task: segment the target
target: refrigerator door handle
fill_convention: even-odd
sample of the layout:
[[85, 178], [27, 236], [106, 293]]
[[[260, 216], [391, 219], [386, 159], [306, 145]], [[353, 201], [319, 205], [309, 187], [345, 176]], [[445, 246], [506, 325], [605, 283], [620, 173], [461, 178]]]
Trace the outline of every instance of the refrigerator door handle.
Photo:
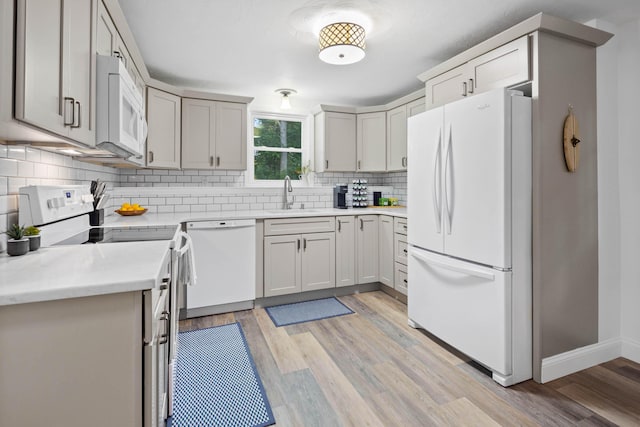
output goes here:
[[460, 260], [453, 264], [433, 259], [427, 255], [420, 253], [413, 249], [410, 249], [410, 255], [420, 261], [424, 263], [442, 268], [448, 270], [460, 273], [493, 281], [495, 280], [495, 275], [481, 270], [460, 265]]
[[451, 154], [452, 134], [451, 123], [449, 126], [449, 135], [447, 141], [447, 146], [445, 154], [444, 167], [444, 174], [443, 178], [444, 184], [444, 207], [446, 211], [447, 227], [447, 234], [451, 235], [452, 227], [452, 213], [449, 204], [451, 198], [450, 191], [451, 187], [448, 183], [449, 167], [450, 158]]
[[442, 198], [440, 181], [441, 169], [441, 163], [442, 129], [440, 129], [433, 168], [433, 183], [432, 194], [434, 210], [435, 211], [436, 229], [437, 233], [440, 234], [442, 230], [442, 217], [441, 200]]

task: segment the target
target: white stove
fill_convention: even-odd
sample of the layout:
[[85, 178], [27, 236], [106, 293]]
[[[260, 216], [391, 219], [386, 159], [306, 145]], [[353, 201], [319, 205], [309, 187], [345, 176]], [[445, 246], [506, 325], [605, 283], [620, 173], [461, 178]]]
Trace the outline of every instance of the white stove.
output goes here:
[[71, 245], [93, 243], [131, 242], [155, 240], [172, 240], [176, 234], [177, 225], [159, 226], [97, 227], [90, 227], [89, 215], [94, 209], [94, 200], [88, 185], [48, 186], [37, 185], [19, 188], [19, 223], [26, 226], [35, 225], [41, 229], [42, 246]]

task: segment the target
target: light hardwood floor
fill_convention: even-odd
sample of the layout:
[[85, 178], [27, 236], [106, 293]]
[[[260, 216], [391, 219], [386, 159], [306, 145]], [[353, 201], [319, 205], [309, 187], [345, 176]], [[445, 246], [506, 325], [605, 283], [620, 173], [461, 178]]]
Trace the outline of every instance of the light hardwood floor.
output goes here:
[[424, 333], [407, 326], [406, 306], [384, 293], [377, 291], [338, 298], [354, 310], [356, 314], [276, 328], [264, 310], [260, 309], [186, 320], [180, 323], [181, 331], [221, 325], [238, 321], [242, 326], [272, 407], [278, 426], [422, 426], [437, 425], [460, 426], [537, 426], [640, 426], [640, 366], [625, 359], [618, 359], [543, 385], [530, 381], [506, 388], [500, 386], [464, 356]]

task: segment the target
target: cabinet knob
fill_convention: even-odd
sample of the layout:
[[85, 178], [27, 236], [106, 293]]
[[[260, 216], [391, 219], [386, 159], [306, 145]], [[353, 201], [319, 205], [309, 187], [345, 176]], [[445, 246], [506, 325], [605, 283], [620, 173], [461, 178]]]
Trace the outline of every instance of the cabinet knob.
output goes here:
[[471, 78], [469, 79], [468, 92], [469, 94], [474, 93], [474, 80], [475, 79]]
[[327, 170], [329, 167], [329, 161], [327, 160], [325, 160], [326, 168]]
[[358, 168], [360, 171], [361, 167], [361, 162], [359, 159], [357, 163], [358, 163]]
[[338, 232], [342, 231], [341, 230], [341, 222], [340, 220], [336, 221], [338, 222]]
[[154, 155], [153, 151], [149, 151], [149, 163], [152, 163], [154, 160]]
[[363, 220], [362, 218], [358, 219], [360, 220], [360, 230], [363, 230]]
[[212, 156], [210, 156], [209, 161], [210, 166], [213, 166], [214, 164], [214, 157]]
[[216, 157], [216, 166], [220, 166], [220, 157], [218, 157], [220, 156]]
[[467, 82], [463, 82], [462, 85], [462, 96], [465, 97], [467, 96]]

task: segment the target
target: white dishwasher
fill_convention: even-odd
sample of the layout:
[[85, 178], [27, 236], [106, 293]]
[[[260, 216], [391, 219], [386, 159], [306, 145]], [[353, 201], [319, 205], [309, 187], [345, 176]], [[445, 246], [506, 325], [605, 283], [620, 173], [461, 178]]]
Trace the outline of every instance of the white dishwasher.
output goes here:
[[186, 292], [187, 318], [253, 308], [255, 297], [255, 219], [244, 219], [240, 220], [224, 220], [187, 222], [187, 233], [191, 237], [197, 275], [197, 283], [193, 286], [188, 286]]

